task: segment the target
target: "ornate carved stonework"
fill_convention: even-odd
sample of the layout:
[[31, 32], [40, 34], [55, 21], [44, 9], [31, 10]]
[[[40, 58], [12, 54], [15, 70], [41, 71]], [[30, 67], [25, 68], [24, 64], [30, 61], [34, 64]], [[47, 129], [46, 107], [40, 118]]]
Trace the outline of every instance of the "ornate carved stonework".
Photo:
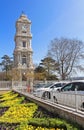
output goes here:
[[32, 35], [31, 32], [31, 22], [27, 17], [26, 15], [22, 14], [18, 20], [16, 22], [16, 32], [14, 40], [15, 40], [15, 44], [14, 55], [14, 68], [18, 69], [19, 71], [20, 69], [20, 80], [22, 80], [22, 76], [25, 72], [26, 76], [28, 74], [26, 73], [33, 72], [34, 69], [33, 65], [32, 56], [33, 52], [31, 46]]

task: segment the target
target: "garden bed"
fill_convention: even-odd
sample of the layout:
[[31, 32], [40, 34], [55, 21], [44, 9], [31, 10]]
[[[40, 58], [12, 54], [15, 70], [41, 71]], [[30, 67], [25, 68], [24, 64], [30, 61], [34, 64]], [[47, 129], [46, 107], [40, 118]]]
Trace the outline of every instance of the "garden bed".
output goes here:
[[61, 119], [58, 117], [57, 117], [51, 113], [49, 113], [44, 109], [40, 107], [36, 104], [30, 101], [23, 96], [20, 96], [18, 93], [10, 91], [1, 95], [0, 96], [0, 130], [83, 130], [83, 128], [76, 124], [71, 124], [66, 121]]

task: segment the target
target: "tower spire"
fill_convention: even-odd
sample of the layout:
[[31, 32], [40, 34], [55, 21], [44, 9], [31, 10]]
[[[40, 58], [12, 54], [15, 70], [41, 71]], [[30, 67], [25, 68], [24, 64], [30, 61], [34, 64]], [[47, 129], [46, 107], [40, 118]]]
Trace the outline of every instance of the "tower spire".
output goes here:
[[24, 15], [25, 13], [23, 10], [22, 11], [21, 15]]

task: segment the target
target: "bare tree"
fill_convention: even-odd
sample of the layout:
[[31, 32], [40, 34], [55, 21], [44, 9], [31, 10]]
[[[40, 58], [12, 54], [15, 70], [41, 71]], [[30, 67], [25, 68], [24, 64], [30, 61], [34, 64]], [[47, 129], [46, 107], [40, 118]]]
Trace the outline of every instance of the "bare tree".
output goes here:
[[84, 49], [83, 44], [83, 42], [79, 40], [75, 39], [70, 39], [64, 38], [56, 39], [58, 38], [54, 39], [53, 42], [52, 40], [49, 47], [48, 54], [49, 55], [54, 59], [56, 60], [56, 61], [59, 65], [59, 72], [61, 79], [65, 79], [68, 75], [69, 76], [72, 71], [72, 68], [73, 70], [74, 66], [77, 66], [79, 60], [81, 55], [83, 52], [83, 47]]

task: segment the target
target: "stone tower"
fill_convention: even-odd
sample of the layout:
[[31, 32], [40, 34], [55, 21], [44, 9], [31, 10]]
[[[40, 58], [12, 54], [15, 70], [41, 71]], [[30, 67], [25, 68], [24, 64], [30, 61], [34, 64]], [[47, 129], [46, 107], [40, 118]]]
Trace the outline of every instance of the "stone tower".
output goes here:
[[27, 17], [25, 14], [22, 14], [18, 20], [16, 22], [16, 29], [15, 40], [14, 38], [15, 42], [15, 47], [13, 55], [14, 55], [14, 70], [15, 68], [17, 73], [18, 71], [19, 79], [20, 81], [25, 80], [29, 80], [29, 78], [33, 76], [31, 76], [32, 74], [34, 69], [33, 66], [32, 55], [33, 53], [31, 45], [32, 36], [31, 31], [31, 22]]

